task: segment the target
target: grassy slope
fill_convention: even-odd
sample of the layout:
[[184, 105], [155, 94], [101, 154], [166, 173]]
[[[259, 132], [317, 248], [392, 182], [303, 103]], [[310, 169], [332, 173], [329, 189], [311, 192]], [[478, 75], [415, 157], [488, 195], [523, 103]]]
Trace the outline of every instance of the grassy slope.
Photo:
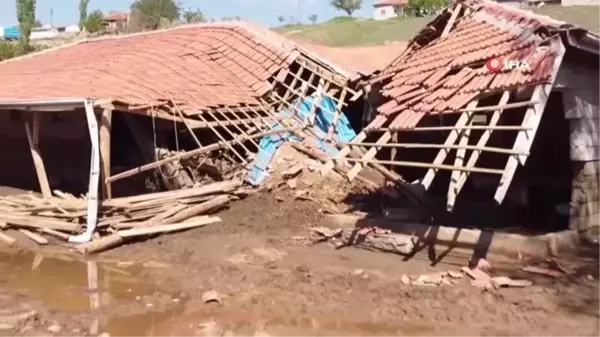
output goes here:
[[563, 21], [574, 24], [595, 32], [600, 30], [599, 16], [600, 17], [600, 6], [576, 6], [566, 7], [555, 5], [549, 5], [541, 8], [532, 9], [537, 14], [549, 16], [557, 20]]
[[[383, 44], [387, 41], [407, 41], [411, 38], [433, 18], [400, 18], [383, 21], [377, 21], [369, 19], [345, 20], [338, 20], [312, 25], [288, 25], [274, 29], [292, 38], [298, 38], [316, 44], [338, 47], [349, 46], [359, 46]], [[532, 8], [533, 13], [550, 16], [555, 19], [565, 21], [598, 32], [600, 27], [599, 19], [600, 11], [598, 6], [577, 6], [567, 7], [548, 5], [542, 8]]]
[[355, 21], [337, 22], [329, 22], [312, 25], [287, 25], [283, 27], [277, 28], [275, 30], [291, 37], [297, 37], [312, 43], [323, 45], [339, 47], [342, 46], [358, 46], [384, 44], [387, 41], [407, 41], [412, 37], [432, 19], [430, 18], [399, 18], [385, 21], [378, 21], [367, 19], [360, 19]]

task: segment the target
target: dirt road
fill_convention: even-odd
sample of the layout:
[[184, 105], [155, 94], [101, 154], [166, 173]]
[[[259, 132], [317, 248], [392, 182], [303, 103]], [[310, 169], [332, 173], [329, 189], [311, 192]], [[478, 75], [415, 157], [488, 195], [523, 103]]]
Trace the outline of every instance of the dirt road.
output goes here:
[[[106, 332], [112, 335], [436, 335], [598, 335], [598, 262], [593, 259], [580, 264], [578, 274], [557, 278], [542, 277], [518, 271], [519, 263], [494, 262], [494, 273], [533, 280], [534, 286], [486, 291], [473, 287], [465, 277], [458, 284], [435, 287], [402, 284], [402, 277], [458, 269], [468, 261], [468, 256], [455, 251], [435, 267], [431, 267], [425, 253], [405, 262], [401, 256], [361, 250], [350, 247], [337, 250], [325, 243], [313, 245], [307, 244], [308, 228], [319, 224], [324, 204], [294, 199], [295, 191], [283, 188], [254, 195], [232, 204], [230, 209], [220, 213], [222, 223], [121, 247], [101, 255], [98, 263], [100, 290], [98, 297], [99, 309], [89, 311], [89, 292], [86, 281], [86, 265], [70, 255], [57, 256], [47, 253], [40, 263], [40, 254], [5, 255], [0, 263], [0, 312], [11, 313], [34, 309], [40, 314], [37, 319], [19, 323], [0, 333], [24, 335], [75, 335]], [[333, 199], [348, 191], [317, 183], [314, 190]], [[205, 303], [204, 293], [215, 290], [221, 303]]]

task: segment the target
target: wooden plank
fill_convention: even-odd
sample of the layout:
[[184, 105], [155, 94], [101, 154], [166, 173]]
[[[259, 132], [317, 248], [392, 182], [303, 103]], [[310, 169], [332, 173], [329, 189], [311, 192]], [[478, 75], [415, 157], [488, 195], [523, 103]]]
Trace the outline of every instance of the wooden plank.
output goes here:
[[[558, 52], [555, 58], [551, 78], [546, 84], [537, 86], [532, 95], [531, 102], [538, 102], [526, 110], [523, 122], [523, 126], [531, 127], [533, 129], [528, 132], [519, 132], [513, 147], [514, 150], [527, 152], [530, 151], [533, 141], [541, 120], [549, 96], [551, 92], [565, 53], [565, 48], [559, 37], [554, 37], [552, 43], [553, 45], [557, 46]], [[519, 163], [524, 165], [527, 157], [523, 157], [519, 158], [515, 156], [510, 156], [508, 160], [496, 192], [494, 198], [498, 204], [502, 203], [507, 193]]]
[[[395, 159], [397, 155], [397, 148], [393, 147], [391, 150], [390, 155], [390, 161], [395, 161]], [[398, 143], [398, 132], [392, 132], [392, 142], [394, 143]], [[393, 169], [391, 165], [390, 168], [391, 171]]]
[[[462, 147], [457, 150], [454, 163], [454, 166], [463, 167], [464, 161], [466, 154], [466, 146], [468, 145], [470, 137], [470, 130], [465, 130], [459, 137], [459, 142], [458, 146]], [[447, 210], [451, 211], [455, 202], [455, 198], [456, 194], [452, 193], [455, 191], [460, 175], [464, 171], [452, 170], [448, 188], [447, 197]], [[472, 119], [468, 124], [472, 124]]]
[[25, 121], [25, 128], [29, 145], [35, 168], [39, 184], [40, 184], [40, 189], [44, 198], [52, 198], [52, 193], [49, 184], [48, 179], [42, 157], [38, 146], [40, 129], [41, 117], [40, 112], [32, 112], [32, 124], [27, 117]]
[[155, 226], [143, 228], [135, 228], [127, 230], [118, 231], [117, 234], [122, 238], [126, 238], [145, 235], [161, 233], [183, 230], [198, 227], [217, 222], [221, 222], [221, 219], [218, 217], [201, 217], [198, 219], [181, 223], [178, 223], [165, 225]]
[[101, 181], [102, 190], [104, 199], [112, 199], [112, 188], [111, 183], [107, 181], [111, 174], [111, 141], [112, 119], [112, 115], [113, 111], [112, 108], [104, 108], [100, 114], [100, 125], [99, 132], [101, 168], [101, 173], [103, 178]]
[[475, 167], [468, 169], [465, 167], [460, 167], [452, 165], [438, 164], [420, 162], [400, 161], [374, 160], [375, 159], [367, 160], [352, 158], [347, 158], [348, 161], [353, 162], [360, 162], [366, 164], [378, 163], [384, 165], [411, 167], [428, 168], [438, 170], [453, 170], [466, 171], [474, 173], [482, 173], [487, 174], [502, 175], [504, 171], [499, 169], [481, 168]]
[[10, 246], [14, 245], [16, 243], [16, 239], [4, 233], [0, 232], [0, 241], [3, 241]]
[[[452, 192], [453, 196], [448, 198], [449, 212], [453, 209], [454, 205], [454, 201], [460, 192], [467, 180], [469, 173], [467, 172], [462, 172], [459, 177], [454, 189]], [[491, 136], [493, 129], [488, 129], [483, 132], [475, 147], [484, 148], [488, 141]], [[480, 150], [474, 150], [471, 155], [467, 163], [466, 167], [471, 168], [475, 166], [479, 157], [483, 151]], [[495, 126], [499, 120], [503, 110], [499, 109], [492, 115], [488, 126]], [[507, 103], [510, 97], [510, 91], [505, 91], [499, 101], [499, 105], [503, 105]]]
[[[350, 146], [344, 146], [340, 151], [335, 158], [329, 160], [321, 167], [320, 172], [321, 176], [325, 177], [335, 166], [336, 162], [341, 163], [350, 153], [352, 149]], [[367, 133], [365, 131], [361, 131], [352, 141], [358, 142], [362, 142], [367, 137]]]
[[440, 34], [440, 38], [443, 38], [447, 36], [450, 32], [460, 12], [461, 8], [461, 4], [459, 2], [454, 8], [452, 14], [445, 27], [441, 35]]
[[329, 128], [327, 137], [331, 140], [333, 136], [335, 129], [336, 129], [339, 118], [342, 113], [342, 105], [344, 101], [347, 91], [346, 87], [343, 87], [340, 95], [336, 109], [334, 112], [334, 115], [332, 123]]
[[[449, 149], [441, 149], [438, 153], [433, 162], [433, 166], [429, 170], [421, 181], [421, 183], [427, 191], [430, 186], [438, 171], [435, 166], [443, 163], [449, 153]], [[472, 112], [464, 112], [459, 118], [455, 125], [455, 126], [460, 127], [466, 126], [472, 118], [473, 114]], [[444, 144], [445, 146], [449, 146], [455, 143], [455, 142], [458, 137], [462, 132], [457, 130], [452, 130], [448, 136]], [[472, 110], [477, 106], [478, 102], [479, 101], [475, 100], [468, 104], [467, 109]]]
[[41, 236], [26, 229], [19, 229], [19, 233], [20, 232], [36, 243], [40, 245], [44, 245], [48, 244], [48, 240], [45, 238]]
[[463, 144], [455, 145], [433, 144], [413, 143], [395, 143], [381, 144], [373, 143], [351, 142], [342, 143], [342, 144], [352, 146], [370, 147], [389, 148], [393, 149], [402, 148], [420, 148], [439, 149], [462, 150], [471, 150], [487, 152], [506, 154], [521, 155], [521, 154], [528, 155], [527, 153], [518, 152], [512, 149], [501, 148], [497, 147], [489, 147], [473, 145], [467, 145]]
[[[366, 163], [370, 160], [374, 158], [379, 150], [379, 147], [373, 147], [366, 152], [362, 157], [362, 162], [356, 162], [353, 168], [348, 172], [347, 176], [350, 181], [354, 179], [360, 172], [365, 165], [362, 163]], [[391, 138], [391, 132], [386, 132], [377, 140], [376, 145], [386, 144]]]
[[442, 131], [465, 130], [475, 130], [508, 131], [525, 131], [533, 129], [529, 127], [517, 126], [494, 126], [496, 127], [486, 126], [472, 125], [470, 126], [457, 127], [455, 126], [429, 127], [419, 127], [407, 129], [405, 128], [375, 128], [369, 129], [369, 132], [383, 132], [387, 131], [394, 132], [421, 132]]
[[36, 228], [47, 228], [75, 233], [79, 231], [81, 225], [63, 221], [57, 220], [40, 217], [33, 216], [13, 215], [4, 213], [0, 215], [0, 221], [10, 224], [27, 227]]

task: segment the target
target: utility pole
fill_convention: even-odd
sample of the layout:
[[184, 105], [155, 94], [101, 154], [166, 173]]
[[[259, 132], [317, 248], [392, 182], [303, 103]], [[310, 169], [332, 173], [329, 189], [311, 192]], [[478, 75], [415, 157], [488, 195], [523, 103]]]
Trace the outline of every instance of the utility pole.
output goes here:
[[50, 27], [53, 27], [53, 8], [50, 8]]

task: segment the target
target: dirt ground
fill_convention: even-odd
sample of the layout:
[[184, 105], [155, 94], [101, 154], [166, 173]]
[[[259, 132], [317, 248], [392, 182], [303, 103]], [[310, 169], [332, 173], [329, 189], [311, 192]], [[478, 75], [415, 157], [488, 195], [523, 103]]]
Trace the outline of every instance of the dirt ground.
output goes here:
[[[465, 277], [458, 284], [435, 287], [402, 284], [402, 277], [449, 270], [457, 271], [468, 262], [468, 252], [454, 252], [433, 268], [424, 254], [406, 261], [398, 255], [367, 251], [351, 247], [335, 249], [325, 243], [310, 244], [308, 228], [319, 224], [328, 200], [339, 200], [351, 188], [334, 181], [312, 181], [308, 178], [295, 189], [275, 185], [271, 191], [264, 191], [232, 203], [228, 209], [218, 213], [223, 222], [180, 233], [163, 236], [117, 248], [96, 257], [99, 270], [99, 309], [89, 310], [90, 292], [86, 280], [90, 266], [80, 256], [64, 253], [58, 255], [45, 251], [35, 253], [4, 250], [0, 265], [0, 317], [35, 310], [38, 316], [0, 328], [0, 335], [151, 335], [515, 335], [599, 335], [598, 259], [577, 258], [578, 273], [556, 279], [519, 272], [520, 264], [492, 257], [493, 274], [533, 280], [533, 286], [526, 288], [511, 288], [488, 291], [473, 287]], [[297, 191], [307, 189], [311, 184], [312, 196], [320, 202], [296, 199]], [[220, 303], [205, 303], [208, 291], [216, 291]]]

